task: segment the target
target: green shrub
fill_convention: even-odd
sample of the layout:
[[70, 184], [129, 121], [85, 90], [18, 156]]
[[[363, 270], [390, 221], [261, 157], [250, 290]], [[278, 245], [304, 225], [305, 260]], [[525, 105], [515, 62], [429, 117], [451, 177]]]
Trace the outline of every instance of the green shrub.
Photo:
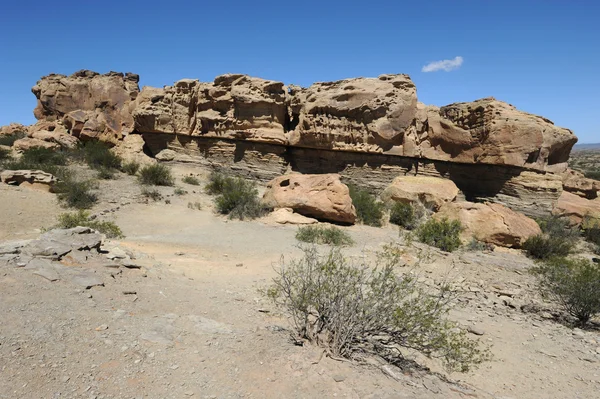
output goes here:
[[215, 201], [216, 208], [219, 213], [227, 215], [231, 218], [234, 218], [242, 220], [247, 219], [253, 219], [264, 215], [268, 210], [261, 204], [255, 184], [240, 177], [228, 177], [218, 174], [212, 174], [206, 189], [210, 194], [217, 194]]
[[108, 168], [104, 167], [99, 167], [97, 171], [97, 176], [99, 179], [108, 180], [115, 179], [115, 169]]
[[96, 169], [104, 168], [107, 169], [120, 169], [122, 161], [120, 157], [113, 153], [108, 145], [99, 141], [89, 141], [79, 145], [77, 151], [83, 159], [91, 168]]
[[11, 151], [8, 150], [3, 148], [0, 148], [0, 162], [11, 159]]
[[21, 159], [24, 163], [40, 165], [46, 164], [59, 166], [66, 165], [67, 161], [67, 157], [62, 151], [58, 150], [41, 147], [33, 147], [23, 151]]
[[423, 206], [414, 205], [409, 203], [395, 202], [392, 207], [390, 213], [390, 223], [395, 224], [408, 230], [413, 230], [417, 228], [421, 219], [425, 213]]
[[138, 178], [141, 184], [147, 185], [168, 186], [174, 186], [174, 179], [171, 173], [171, 171], [167, 166], [160, 164], [154, 164], [146, 166], [140, 169]]
[[568, 220], [554, 216], [545, 219], [537, 220], [543, 233], [538, 235], [528, 238], [523, 245], [529, 256], [538, 259], [548, 259], [554, 257], [563, 257], [569, 255], [575, 246], [579, 235], [578, 231], [570, 227]]
[[582, 230], [583, 236], [585, 240], [598, 246], [600, 246], [600, 220], [592, 218], [586, 217], [583, 221], [582, 226]]
[[202, 204], [200, 202], [196, 202], [192, 203], [193, 202], [188, 202], [188, 205], [187, 205], [189, 209], [202, 210]]
[[478, 241], [474, 236], [471, 241], [466, 246], [466, 250], [475, 252], [482, 251], [493, 251], [494, 247], [492, 244], [487, 243], [480, 241]]
[[178, 196], [179, 196], [187, 194], [188, 192], [182, 188], [178, 187], [176, 189], [175, 187], [174, 194]]
[[128, 174], [129, 175], [135, 175], [138, 171], [140, 167], [140, 163], [133, 161], [131, 162], [123, 163], [122, 166], [122, 171]]
[[71, 213], [64, 213], [58, 216], [59, 221], [56, 227], [66, 229], [74, 228], [78, 226], [87, 227], [94, 229], [105, 235], [109, 238], [122, 238], [124, 236], [121, 230], [115, 223], [108, 221], [102, 221], [92, 220], [89, 213], [80, 209], [79, 211]]
[[466, 372], [489, 358], [488, 349], [480, 349], [478, 341], [470, 339], [464, 331], [446, 317], [457, 294], [447, 284], [435, 289], [427, 288], [419, 282], [415, 274], [409, 273], [397, 275], [395, 270], [402, 264], [398, 251], [387, 251], [380, 254], [376, 265], [351, 263], [335, 246], [322, 256], [313, 245], [304, 249], [304, 257], [286, 263], [283, 257], [277, 276], [265, 293], [288, 313], [300, 339], [305, 339], [327, 348], [331, 355], [351, 358], [364, 352], [377, 355], [392, 363], [403, 362], [402, 349], [414, 349], [430, 357], [440, 358], [449, 370]]
[[591, 318], [600, 313], [600, 265], [593, 263], [586, 259], [571, 259], [556, 257], [541, 263], [531, 270], [538, 276], [539, 285], [543, 293], [555, 300], [572, 316], [578, 319], [580, 325], [585, 325]]
[[349, 234], [334, 226], [326, 227], [322, 225], [307, 225], [299, 228], [295, 236], [298, 241], [316, 244], [325, 244], [337, 246], [353, 245], [353, 241]]
[[15, 141], [20, 139], [26, 137], [26, 134], [23, 132], [15, 132], [9, 135], [0, 135], [0, 145], [9, 146], [13, 146], [13, 145]]
[[382, 226], [382, 221], [384, 205], [376, 200], [376, 198], [367, 191], [361, 189], [354, 185], [350, 184], [348, 186], [351, 199], [356, 211], [358, 221], [366, 225], [378, 227]]
[[58, 196], [58, 200], [62, 202], [64, 206], [80, 209], [90, 209], [97, 201], [97, 196], [90, 191], [94, 186], [93, 181], [77, 181], [71, 178], [68, 178], [61, 180], [53, 187]]
[[600, 180], [600, 169], [590, 169], [584, 171], [584, 176], [588, 178], [596, 180]]
[[461, 244], [460, 237], [460, 233], [462, 229], [461, 223], [457, 220], [451, 220], [445, 219], [439, 220], [431, 219], [419, 227], [416, 232], [418, 240], [428, 245], [436, 247], [447, 252], [451, 252], [459, 248]]
[[182, 181], [187, 184], [196, 186], [200, 185], [200, 183], [199, 179], [193, 176], [189, 175], [184, 177], [183, 177]]
[[159, 201], [163, 198], [161, 193], [157, 190], [155, 189], [151, 189], [144, 187], [143, 187], [141, 191], [141, 193], [144, 197], [152, 199], [154, 201]]
[[208, 194], [213, 195], [217, 195], [222, 194], [226, 183], [232, 179], [226, 176], [221, 173], [213, 171], [209, 176], [209, 183], [205, 186], [205, 190]]

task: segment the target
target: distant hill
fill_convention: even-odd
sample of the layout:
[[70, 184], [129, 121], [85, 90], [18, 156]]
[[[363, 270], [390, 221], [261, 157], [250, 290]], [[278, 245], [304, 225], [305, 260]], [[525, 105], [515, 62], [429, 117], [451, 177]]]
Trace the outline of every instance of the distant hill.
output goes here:
[[588, 150], [600, 150], [600, 143], [583, 143], [581, 144], [577, 144], [573, 147], [573, 151]]

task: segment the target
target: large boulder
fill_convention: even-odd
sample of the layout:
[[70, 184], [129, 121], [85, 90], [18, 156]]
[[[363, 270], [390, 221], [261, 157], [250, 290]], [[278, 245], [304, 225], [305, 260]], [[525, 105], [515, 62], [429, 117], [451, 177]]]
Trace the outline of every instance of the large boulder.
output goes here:
[[557, 127], [548, 119], [518, 110], [511, 105], [489, 97], [472, 102], [456, 103], [439, 108], [429, 107], [427, 113], [428, 134], [426, 141], [422, 143], [422, 157], [457, 162], [515, 166], [532, 169], [561, 172], [566, 169], [570, 152], [577, 139], [570, 130]]
[[50, 192], [52, 191], [53, 187], [57, 182], [57, 180], [52, 174], [44, 172], [40, 170], [5, 170], [0, 173], [0, 181], [6, 184], [23, 186]]
[[38, 120], [49, 121], [58, 121], [64, 124], [74, 136], [84, 138], [94, 138], [109, 142], [117, 143], [125, 135], [133, 130], [133, 103], [139, 92], [138, 82], [140, 77], [136, 74], [111, 72], [102, 75], [92, 71], [82, 70], [69, 76], [54, 74], [42, 77], [32, 89], [39, 103], [33, 113]]
[[555, 215], [567, 217], [570, 219], [573, 224], [579, 224], [587, 217], [596, 218], [600, 218], [600, 198], [596, 198], [592, 200], [587, 199], [567, 191], [563, 191], [555, 207], [553, 212]]
[[427, 176], [398, 176], [392, 183], [381, 195], [382, 199], [386, 202], [391, 201], [407, 203], [414, 203], [419, 202], [429, 208], [436, 210], [446, 203], [451, 202], [457, 197], [459, 190], [457, 186], [451, 180]]
[[467, 241], [474, 238], [480, 241], [500, 246], [519, 248], [530, 237], [541, 233], [541, 229], [534, 220], [523, 215], [515, 212], [506, 207], [499, 204], [463, 202], [452, 202], [442, 206], [434, 218], [440, 220], [444, 218], [460, 221], [464, 229], [461, 234], [463, 241]]
[[324, 221], [352, 224], [356, 219], [356, 212], [351, 200], [348, 187], [340, 181], [339, 176], [335, 174], [311, 175], [291, 174], [278, 177], [269, 182], [262, 201], [268, 206], [275, 208], [290, 208], [302, 215]]

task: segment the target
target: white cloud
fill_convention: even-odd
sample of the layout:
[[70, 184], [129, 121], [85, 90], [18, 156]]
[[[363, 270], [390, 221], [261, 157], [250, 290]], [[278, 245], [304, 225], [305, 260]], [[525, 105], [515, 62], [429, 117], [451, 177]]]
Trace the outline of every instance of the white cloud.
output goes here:
[[463, 58], [460, 56], [458, 56], [453, 59], [447, 60], [443, 60], [432, 62], [422, 67], [422, 72], [434, 72], [438, 71], [443, 70], [447, 72], [457, 69], [463, 64]]

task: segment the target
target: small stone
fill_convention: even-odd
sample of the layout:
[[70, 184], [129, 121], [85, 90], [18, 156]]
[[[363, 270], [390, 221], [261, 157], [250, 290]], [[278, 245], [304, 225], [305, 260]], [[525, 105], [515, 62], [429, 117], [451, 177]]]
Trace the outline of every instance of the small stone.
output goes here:
[[335, 382], [341, 382], [345, 381], [346, 377], [342, 375], [337, 374], [332, 376]]
[[99, 331], [103, 331], [108, 329], [109, 328], [108, 325], [104, 324], [103, 324], [99, 326], [94, 330]]
[[481, 336], [485, 334], [485, 332], [481, 329], [477, 327], [473, 326], [469, 326], [467, 329], [468, 332], [473, 334], [476, 335]]
[[243, 263], [239, 263], [235, 265], [237, 266], [235, 267], [243, 267]]
[[136, 295], [137, 293], [136, 291], [132, 290], [124, 290], [123, 293], [125, 295]]

